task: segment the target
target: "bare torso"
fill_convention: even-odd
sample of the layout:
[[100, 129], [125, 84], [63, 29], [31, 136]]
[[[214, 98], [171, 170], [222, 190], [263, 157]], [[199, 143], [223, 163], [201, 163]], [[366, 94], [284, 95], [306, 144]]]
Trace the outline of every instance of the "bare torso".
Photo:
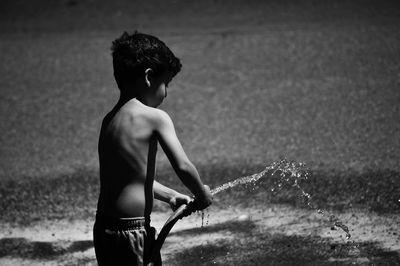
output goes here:
[[98, 204], [98, 211], [110, 216], [119, 217], [143, 217], [150, 214], [152, 209], [154, 195], [153, 190], [153, 185], [155, 173], [157, 146], [157, 141], [153, 134], [151, 118], [154, 109], [144, 105], [135, 99], [132, 99], [120, 108], [116, 107], [104, 118], [101, 130], [98, 148], [99, 152], [100, 166], [100, 194]]

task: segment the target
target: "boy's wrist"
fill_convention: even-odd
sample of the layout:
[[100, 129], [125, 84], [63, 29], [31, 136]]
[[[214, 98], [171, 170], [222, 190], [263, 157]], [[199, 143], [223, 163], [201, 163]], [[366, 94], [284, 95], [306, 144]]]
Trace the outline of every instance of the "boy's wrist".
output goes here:
[[209, 186], [203, 184], [202, 193], [196, 197], [194, 202], [196, 207], [196, 209], [200, 210], [204, 209], [210, 205], [211, 205], [213, 199]]
[[175, 196], [171, 197], [171, 198], [169, 201], [169, 203], [171, 207], [174, 211], [180, 206], [184, 204], [189, 204], [192, 200], [192, 198], [184, 194], [180, 193], [175, 193]]
[[204, 185], [201, 185], [198, 190], [196, 194], [195, 192], [195, 198], [201, 199], [205, 199], [207, 196], [207, 194], [206, 189]]

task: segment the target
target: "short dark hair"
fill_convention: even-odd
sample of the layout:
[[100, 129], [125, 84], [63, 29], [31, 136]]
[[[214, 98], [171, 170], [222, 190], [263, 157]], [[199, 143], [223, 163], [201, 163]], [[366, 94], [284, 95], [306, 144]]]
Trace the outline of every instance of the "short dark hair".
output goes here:
[[135, 31], [132, 35], [125, 32], [118, 38], [113, 41], [111, 49], [113, 61], [114, 75], [119, 88], [121, 91], [125, 89], [122, 85], [124, 81], [132, 82], [139, 78], [144, 77], [145, 71], [147, 68], [151, 68], [155, 76], [161, 75], [167, 71], [171, 72], [172, 78], [180, 71], [182, 66], [179, 59], [174, 55], [164, 42], [153, 36]]

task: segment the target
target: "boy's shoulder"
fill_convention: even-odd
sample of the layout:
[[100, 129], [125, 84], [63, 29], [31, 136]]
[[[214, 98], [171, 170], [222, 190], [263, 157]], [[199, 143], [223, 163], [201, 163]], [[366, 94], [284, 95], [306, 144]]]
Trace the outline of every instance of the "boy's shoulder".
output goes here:
[[124, 107], [125, 111], [133, 118], [139, 118], [140, 120], [144, 120], [149, 123], [156, 129], [162, 127], [166, 125], [172, 125], [172, 120], [167, 112], [163, 110], [145, 105], [139, 102], [134, 102], [131, 104], [129, 104]]
[[171, 118], [167, 112], [163, 110], [155, 108], [151, 108], [153, 109], [152, 112], [151, 117], [154, 127], [155, 130], [159, 131], [169, 127], [173, 127], [173, 123]]

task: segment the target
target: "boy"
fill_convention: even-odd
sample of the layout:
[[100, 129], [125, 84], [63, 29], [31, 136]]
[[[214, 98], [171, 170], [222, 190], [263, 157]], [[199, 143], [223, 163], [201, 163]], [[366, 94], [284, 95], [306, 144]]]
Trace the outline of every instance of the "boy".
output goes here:
[[[177, 209], [180, 205], [189, 203], [192, 199], [188, 196], [166, 187], [154, 180], [156, 172], [156, 155], [158, 142], [163, 149], [178, 176], [194, 195], [194, 207], [199, 211], [211, 205], [212, 198], [209, 188], [203, 184], [196, 169], [186, 155], [176, 135], [173, 124], [168, 114], [161, 110], [157, 109], [167, 95], [168, 82], [181, 70], [181, 63], [163, 42], [152, 36], [135, 32], [131, 35], [125, 32], [122, 36], [113, 42], [112, 49], [114, 75], [120, 92], [120, 98], [116, 105], [105, 117], [102, 124], [98, 145], [100, 168], [100, 193], [98, 201], [96, 219], [94, 227], [94, 243], [97, 261], [99, 265], [146, 265], [149, 259], [149, 255], [155, 236], [155, 229], [150, 227], [150, 215], [152, 210], [154, 198], [169, 203], [173, 210]], [[155, 263], [161, 264], [160, 256]]]

